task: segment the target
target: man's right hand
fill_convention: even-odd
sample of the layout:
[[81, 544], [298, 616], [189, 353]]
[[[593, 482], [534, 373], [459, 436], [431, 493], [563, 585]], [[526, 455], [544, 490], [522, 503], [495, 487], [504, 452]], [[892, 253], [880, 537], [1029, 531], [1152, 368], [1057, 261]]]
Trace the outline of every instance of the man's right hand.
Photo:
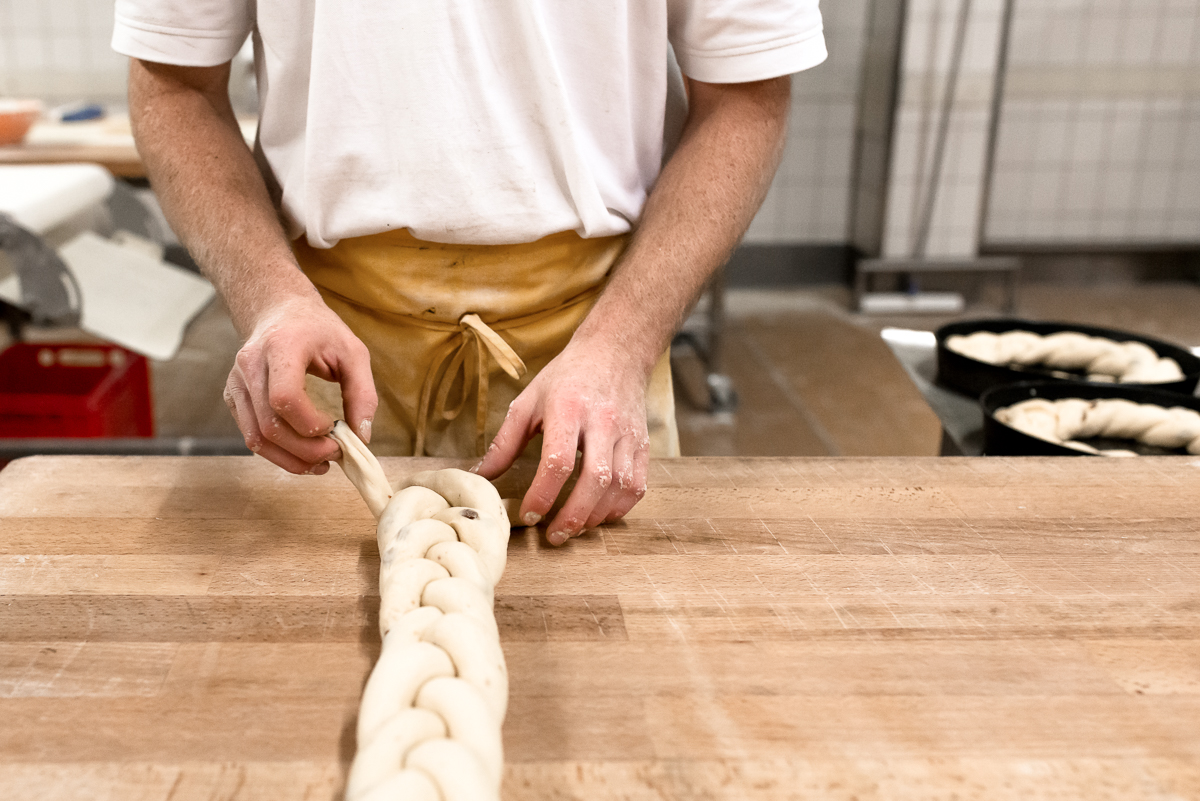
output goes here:
[[318, 299], [298, 297], [265, 309], [239, 353], [223, 394], [249, 449], [289, 472], [323, 474], [329, 469], [328, 461], [338, 455], [338, 445], [326, 435], [336, 421], [316, 408], [304, 389], [306, 372], [341, 385], [345, 419], [366, 443], [370, 440], [372, 419], [378, 403], [366, 347], [331, 309]]
[[291, 473], [325, 473], [339, 446], [326, 436], [335, 420], [318, 410], [304, 391], [306, 372], [341, 385], [345, 420], [367, 441], [377, 401], [366, 348], [326, 304], [298, 266], [260, 169], [244, 139], [228, 98], [229, 62], [211, 67], [188, 67], [131, 59], [129, 81], [130, 117], [138, 149], [171, 225], [225, 301], [235, 326], [246, 339], [226, 384], [225, 398], [249, 448]]

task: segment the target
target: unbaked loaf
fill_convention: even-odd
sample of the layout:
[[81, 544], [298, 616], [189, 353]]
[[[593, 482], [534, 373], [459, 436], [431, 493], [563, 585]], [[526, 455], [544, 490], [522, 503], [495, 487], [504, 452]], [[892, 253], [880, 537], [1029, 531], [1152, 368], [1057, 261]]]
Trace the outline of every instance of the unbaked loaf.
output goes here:
[[1135, 341], [1121, 342], [1071, 331], [1065, 331], [1044, 335], [1022, 330], [1012, 330], [1003, 332], [977, 331], [968, 335], [955, 335], [947, 338], [945, 345], [949, 349], [973, 359], [995, 365], [1029, 366], [1043, 366], [1053, 373], [1068, 371], [1087, 374], [1088, 380], [1151, 384], [1178, 381], [1185, 376], [1175, 359], [1160, 356], [1146, 344]]
[[435, 801], [499, 801], [503, 769], [501, 730], [508, 699], [507, 673], [493, 611], [494, 589], [505, 568], [510, 525], [505, 506], [495, 488], [481, 476], [456, 469], [413, 474], [393, 492], [377, 460], [345, 424], [339, 421], [331, 435], [341, 446], [340, 464], [377, 519], [377, 542], [381, 558], [379, 583], [382, 650], [363, 691], [357, 727], [358, 750], [348, 776], [345, 801], [383, 801], [387, 799], [431, 799]]
[[1163, 407], [1158, 405], [1137, 403], [1124, 399], [1108, 399], [1086, 400], [1071, 398], [1055, 400], [1033, 398], [998, 410], [993, 414], [996, 420], [1031, 436], [1081, 451], [1109, 456], [1134, 456], [1134, 452], [1126, 450], [1100, 450], [1077, 440], [1099, 437], [1130, 439], [1154, 446], [1171, 449], [1184, 449], [1191, 454], [1200, 454], [1200, 412], [1184, 407]]

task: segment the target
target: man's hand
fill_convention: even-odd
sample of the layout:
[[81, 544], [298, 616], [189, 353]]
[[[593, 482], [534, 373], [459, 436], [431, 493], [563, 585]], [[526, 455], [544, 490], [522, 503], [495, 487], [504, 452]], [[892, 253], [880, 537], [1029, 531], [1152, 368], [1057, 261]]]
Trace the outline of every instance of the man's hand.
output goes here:
[[223, 395], [250, 449], [288, 472], [322, 474], [329, 470], [328, 460], [337, 456], [338, 445], [325, 436], [336, 421], [316, 408], [305, 392], [305, 373], [341, 384], [345, 418], [365, 443], [370, 441], [371, 423], [377, 404], [367, 349], [332, 310], [319, 300], [297, 297], [279, 305], [264, 314], [237, 355]]
[[129, 80], [130, 115], [137, 144], [169, 221], [227, 304], [236, 328], [246, 339], [227, 382], [225, 398], [249, 448], [292, 473], [324, 473], [339, 447], [325, 436], [334, 421], [318, 411], [305, 393], [305, 373], [342, 384], [345, 417], [364, 440], [369, 440], [370, 424], [377, 402], [366, 348], [327, 306], [297, 264], [261, 173], [242, 135], [228, 98], [229, 63], [211, 67], [180, 67], [132, 59]]
[[577, 450], [582, 452], [581, 472], [569, 497], [547, 528], [549, 542], [557, 546], [586, 529], [624, 516], [645, 494], [649, 458], [645, 396], [648, 376], [611, 343], [592, 348], [574, 341], [541, 371], [511, 405], [506, 418], [477, 472], [489, 478], [505, 472], [535, 434], [543, 433], [542, 453], [536, 476], [519, 510], [522, 522], [535, 526], [550, 510], [575, 467]]
[[624, 516], [644, 494], [649, 466], [644, 394], [651, 372], [710, 275], [724, 264], [763, 200], [782, 153], [790, 95], [790, 77], [742, 84], [689, 83], [689, 114], [681, 142], [652, 191], [631, 241], [599, 299], [564, 350], [518, 397], [478, 471], [490, 479], [504, 472], [538, 430], [544, 434], [543, 449], [537, 475], [521, 506], [522, 522], [532, 525], [548, 512], [572, 470], [577, 448], [583, 452], [582, 468], [574, 490], [547, 529], [549, 541], [557, 546], [583, 529]]

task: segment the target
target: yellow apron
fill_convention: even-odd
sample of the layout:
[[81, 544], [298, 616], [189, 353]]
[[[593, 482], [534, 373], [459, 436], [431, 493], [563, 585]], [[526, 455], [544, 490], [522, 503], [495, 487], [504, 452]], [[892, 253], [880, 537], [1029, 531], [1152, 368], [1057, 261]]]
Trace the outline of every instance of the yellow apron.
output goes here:
[[[379, 455], [481, 456], [500, 427], [511, 401], [564, 347], [597, 298], [609, 272], [626, 245], [627, 237], [583, 239], [573, 232], [555, 234], [532, 243], [498, 246], [440, 244], [415, 239], [405, 229], [343, 240], [331, 249], [313, 249], [302, 239], [292, 244], [300, 265], [333, 310], [367, 346], [380, 403], [373, 423], [371, 447]], [[668, 354], [664, 354], [654, 369], [647, 391], [647, 419], [652, 457], [680, 455]], [[338, 418], [342, 411], [339, 386], [309, 376], [308, 389], [316, 404]], [[540, 436], [527, 446], [526, 455], [540, 455]]]

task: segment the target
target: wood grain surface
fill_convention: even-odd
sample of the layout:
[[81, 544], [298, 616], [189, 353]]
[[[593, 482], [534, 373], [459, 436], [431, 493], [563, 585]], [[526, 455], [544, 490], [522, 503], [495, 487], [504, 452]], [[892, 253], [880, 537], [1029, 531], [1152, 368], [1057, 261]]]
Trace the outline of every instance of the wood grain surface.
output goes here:
[[[1200, 799], [1200, 459], [1134, 459], [682, 459], [654, 463], [650, 492], [628, 518], [553, 550], [535, 529], [515, 530], [495, 609], [510, 673], [511, 699], [505, 729], [505, 799]], [[0, 797], [7, 799], [328, 799], [341, 797], [362, 686], [380, 647], [376, 625], [378, 559], [368, 510], [343, 476], [294, 477], [253, 458], [34, 457], [0, 470]], [[391, 477], [449, 462], [391, 458], [383, 462]], [[529, 477], [527, 466], [499, 484], [510, 495]]]
[[146, 177], [146, 170], [132, 142], [127, 145], [47, 144], [29, 145], [14, 145], [0, 147], [0, 164], [50, 164], [73, 163], [95, 163], [104, 167], [116, 177], [141, 179]]
[[[117, 178], [146, 179], [147, 172], [136, 147], [128, 114], [111, 108], [102, 119], [77, 122], [61, 122], [45, 119], [35, 123], [22, 143], [0, 146], [0, 164], [34, 164], [95, 163], [104, 167]], [[239, 115], [238, 122], [247, 144], [253, 146], [257, 127], [256, 116]]]

